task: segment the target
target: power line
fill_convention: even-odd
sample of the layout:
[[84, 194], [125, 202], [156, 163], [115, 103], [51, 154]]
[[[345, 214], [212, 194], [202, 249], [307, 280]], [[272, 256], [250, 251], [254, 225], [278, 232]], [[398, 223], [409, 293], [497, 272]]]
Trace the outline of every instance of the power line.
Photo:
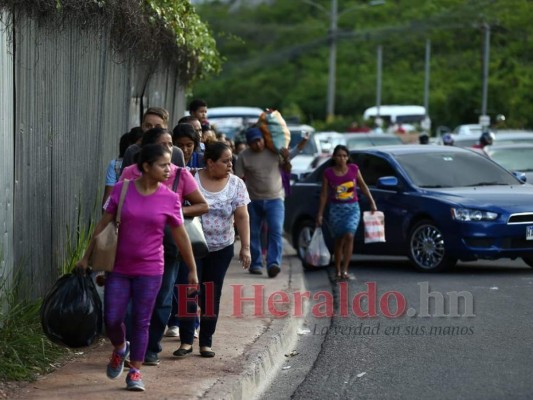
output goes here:
[[[388, 37], [396, 37], [400, 34], [411, 33], [417, 35], [429, 34], [433, 31], [441, 30], [472, 29], [479, 29], [484, 22], [478, 19], [480, 9], [488, 10], [491, 5], [495, 4], [496, 0], [486, 0], [484, 1], [472, 1], [464, 3], [462, 7], [446, 10], [441, 13], [418, 20], [409, 21], [402, 24], [377, 28], [361, 29], [354, 31], [346, 31], [338, 30], [336, 35], [338, 40], [352, 40], [378, 41]], [[286, 47], [277, 51], [261, 55], [241, 61], [229, 62], [224, 65], [224, 71], [229, 72], [235, 69], [249, 68], [250, 69], [264, 67], [264, 65], [276, 65], [309, 53], [323, 47], [329, 43], [329, 37], [323, 37], [306, 42]]]

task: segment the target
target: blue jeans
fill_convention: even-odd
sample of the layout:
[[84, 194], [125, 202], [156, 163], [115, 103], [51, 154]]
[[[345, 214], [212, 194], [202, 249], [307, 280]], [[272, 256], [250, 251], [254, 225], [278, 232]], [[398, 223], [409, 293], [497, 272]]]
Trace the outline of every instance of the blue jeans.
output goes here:
[[[199, 343], [199, 347], [212, 347], [212, 337], [215, 332], [218, 319], [219, 309], [223, 283], [226, 273], [234, 254], [234, 244], [217, 251], [211, 252], [204, 258], [197, 261], [197, 270], [200, 287], [200, 293], [198, 293], [198, 299], [201, 310], [200, 324]], [[193, 344], [194, 327], [195, 317], [185, 317], [183, 313], [186, 310], [180, 310], [179, 314], [180, 328], [180, 339], [182, 344]], [[188, 315], [196, 315], [196, 304], [193, 300], [189, 300], [186, 306]], [[180, 302], [179, 307], [183, 307]]]
[[180, 263], [176, 258], [172, 257], [173, 258], [165, 258], [164, 267], [164, 271], [160, 290], [157, 296], [154, 308], [150, 322], [147, 352], [158, 353], [162, 351], [162, 348], [160, 344], [171, 313], [172, 305], [173, 291], [176, 279], [178, 275]]
[[261, 238], [261, 225], [266, 222], [268, 229], [267, 258], [267, 268], [275, 264], [281, 267], [283, 245], [282, 238], [282, 232], [285, 212], [283, 199], [271, 199], [269, 200], [252, 200], [248, 205], [248, 210], [250, 218], [250, 242], [252, 262], [250, 269], [260, 269], [262, 265]]

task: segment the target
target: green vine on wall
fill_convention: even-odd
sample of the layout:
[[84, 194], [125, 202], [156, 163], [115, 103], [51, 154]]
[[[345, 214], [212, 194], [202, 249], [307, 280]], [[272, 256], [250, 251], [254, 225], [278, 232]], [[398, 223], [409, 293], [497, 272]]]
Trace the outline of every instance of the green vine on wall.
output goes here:
[[148, 10], [149, 19], [151, 23], [156, 24], [162, 22], [165, 28], [174, 33], [177, 46], [186, 48], [192, 57], [201, 65], [200, 72], [200, 77], [205, 77], [205, 75], [219, 73], [221, 68], [221, 61], [219, 53], [216, 47], [216, 43], [206, 24], [202, 22], [200, 18], [188, 0], [144, 0]]
[[215, 41], [206, 23], [202, 21], [188, 0], [12, 0], [0, 0], [0, 10], [9, 10], [13, 15], [24, 13], [49, 27], [52, 31], [63, 29], [67, 26], [94, 33], [98, 38], [102, 31], [109, 28], [111, 47], [119, 54], [121, 59], [150, 64], [163, 64], [175, 66], [182, 85], [189, 86], [194, 82], [220, 72], [222, 59], [217, 49]]

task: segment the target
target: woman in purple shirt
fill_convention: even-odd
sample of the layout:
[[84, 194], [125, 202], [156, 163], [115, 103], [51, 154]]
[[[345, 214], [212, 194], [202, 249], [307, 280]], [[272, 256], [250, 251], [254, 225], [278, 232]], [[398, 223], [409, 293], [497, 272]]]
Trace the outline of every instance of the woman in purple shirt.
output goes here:
[[354, 236], [360, 220], [360, 210], [356, 190], [357, 184], [369, 200], [371, 211], [377, 211], [376, 205], [357, 165], [349, 162], [349, 149], [343, 145], [337, 145], [334, 150], [331, 162], [332, 166], [325, 169], [323, 176], [319, 210], [317, 217], [317, 226], [321, 226], [323, 222], [323, 214], [327, 202], [329, 202], [329, 212], [328, 219], [330, 227], [335, 239], [335, 245], [334, 256], [337, 279], [348, 279], [348, 269], [353, 249]]

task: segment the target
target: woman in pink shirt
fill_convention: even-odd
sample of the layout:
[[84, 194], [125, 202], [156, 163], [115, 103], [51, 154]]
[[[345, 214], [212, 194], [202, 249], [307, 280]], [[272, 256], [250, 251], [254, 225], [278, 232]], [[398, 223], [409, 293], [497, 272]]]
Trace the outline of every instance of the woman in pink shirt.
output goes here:
[[[104, 317], [108, 336], [114, 348], [107, 370], [107, 376], [111, 379], [119, 378], [124, 368], [124, 361], [129, 354], [131, 368], [126, 378], [127, 390], [144, 391], [140, 369], [144, 359], [148, 338], [148, 329], [155, 301], [161, 285], [164, 265], [163, 236], [166, 225], [170, 226], [171, 234], [179, 249], [181, 255], [189, 267], [189, 284], [198, 285], [196, 266], [188, 236], [184, 228], [179, 196], [161, 183], [169, 178], [171, 154], [169, 150], [157, 144], [150, 144], [141, 149], [137, 164], [143, 175], [129, 184], [122, 209], [115, 264], [112, 272], [108, 273], [106, 281]], [[96, 226], [90, 243], [83, 257], [77, 264], [78, 268], [87, 269], [89, 257], [94, 246], [94, 237], [103, 230], [106, 225], [114, 220], [120, 196], [124, 182], [119, 182], [115, 186], [105, 208], [104, 214]], [[130, 300], [132, 304], [132, 322], [131, 343], [126, 341], [124, 320]]]
[[[148, 344], [144, 361], [144, 365], [156, 365], [160, 363], [158, 355], [162, 350], [161, 342], [172, 311], [174, 295], [174, 288], [181, 268], [187, 267], [178, 261], [178, 251], [167, 227], [163, 238], [164, 249], [164, 258], [165, 262], [163, 278], [150, 323]], [[182, 206], [183, 216], [187, 217], [200, 216], [208, 211], [208, 203], [200, 191], [194, 178], [187, 168], [181, 168], [171, 163], [169, 177], [162, 183], [172, 190], [178, 173], [178, 183], [175, 189], [182, 204], [186, 202], [187, 206]], [[172, 151], [172, 137], [169, 130], [162, 128], [152, 128], [144, 134], [141, 144], [141, 150], [144, 146], [155, 143], [162, 145]], [[129, 179], [133, 180], [138, 178], [142, 175], [138, 166], [134, 164], [125, 168], [119, 180]], [[187, 283], [186, 277], [183, 283]]]

